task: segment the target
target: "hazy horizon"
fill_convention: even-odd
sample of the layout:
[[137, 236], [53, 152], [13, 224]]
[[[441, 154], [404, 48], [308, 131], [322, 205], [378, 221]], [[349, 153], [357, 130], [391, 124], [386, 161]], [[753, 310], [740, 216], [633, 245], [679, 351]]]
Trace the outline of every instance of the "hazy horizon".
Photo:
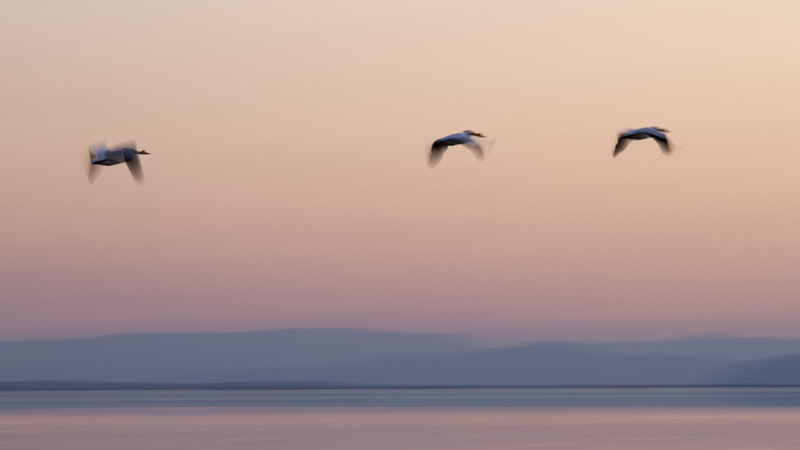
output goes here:
[[[337, 329], [287, 329], [256, 332], [224, 333], [185, 333], [114, 335], [80, 339], [37, 341], [0, 341], [0, 389], [91, 389], [99, 383], [145, 383], [191, 385], [214, 389], [208, 383], [249, 383], [251, 389], [270, 389], [295, 383], [320, 386], [566, 386], [768, 385], [797, 385], [800, 374], [800, 339], [732, 338], [700, 338], [631, 342], [580, 342], [552, 341], [503, 344], [464, 336]], [[125, 389], [131, 386], [111, 385], [107, 388]], [[229, 384], [225, 388], [242, 389]]]
[[[121, 1], [1, 2], [0, 77], [0, 339], [38, 339], [126, 333], [235, 331], [280, 328], [347, 327], [397, 331], [458, 333], [504, 340], [644, 340], [696, 335], [799, 337], [800, 201], [797, 197], [800, 87], [800, 43], [800, 3], [782, 0], [641, 2], [632, 0], [371, 2], [367, 0], [242, 2], [176, 0], [158, 5]], [[125, 167], [106, 167], [92, 186], [83, 171], [88, 145], [100, 141], [115, 144], [133, 139], [152, 154], [142, 157], [145, 184], [136, 185]], [[465, 151], [453, 148], [433, 171], [426, 165], [426, 150], [434, 139], [468, 128], [498, 139], [484, 162]], [[635, 142], [616, 158], [610, 156], [619, 130], [654, 125], [670, 129], [677, 152], [665, 157], [653, 141]]]
[[[669, 341], [699, 339], [800, 339], [788, 334], [741, 335], [721, 333], [695, 333], [654, 335], [643, 338], [619, 337], [612, 333], [605, 335], [594, 335], [585, 331], [574, 333], [561, 332], [548, 328], [531, 333], [515, 334], [511, 332], [499, 333], [487, 333], [455, 332], [428, 330], [388, 329], [389, 328], [365, 327], [287, 327], [217, 330], [156, 330], [136, 331], [116, 330], [109, 332], [58, 332], [36, 333], [30, 336], [23, 335], [8, 337], [0, 336], [0, 342], [37, 341], [52, 341], [75, 340], [119, 336], [189, 334], [229, 335], [233, 334], [264, 333], [280, 331], [345, 331], [375, 333], [446, 336], [467, 339], [494, 345], [514, 345], [541, 342], [560, 342], [595, 343]], [[562, 327], [575, 324], [551, 324], [552, 327]]]
[[[365, 332], [434, 335], [450, 336], [458, 338], [473, 339], [493, 345], [514, 345], [539, 342], [564, 342], [587, 343], [640, 342], [714, 338], [731, 339], [743, 338], [762, 339], [795, 339], [800, 337], [795, 332], [788, 320], [784, 329], [774, 330], [774, 323], [779, 321], [766, 320], [770, 326], [763, 326], [763, 333], [694, 332], [694, 328], [690, 326], [676, 330], [673, 326], [658, 324], [657, 320], [650, 323], [627, 321], [595, 323], [578, 323], [574, 322], [548, 323], [531, 330], [524, 329], [476, 331], [466, 330], [439, 330], [410, 327], [389, 328], [362, 326], [276, 327], [269, 328], [191, 329], [166, 328], [162, 329], [144, 327], [137, 329], [103, 329], [99, 327], [89, 330], [56, 330], [34, 331], [10, 335], [0, 332], [0, 342], [33, 341], [53, 341], [96, 338], [114, 336], [164, 334], [222, 334], [255, 333], [290, 330], [337, 330]], [[636, 329], [646, 328], [648, 333], [632, 332], [628, 330], [606, 330], [615, 326]], [[698, 321], [697, 328], [701, 327], [705, 321]]]

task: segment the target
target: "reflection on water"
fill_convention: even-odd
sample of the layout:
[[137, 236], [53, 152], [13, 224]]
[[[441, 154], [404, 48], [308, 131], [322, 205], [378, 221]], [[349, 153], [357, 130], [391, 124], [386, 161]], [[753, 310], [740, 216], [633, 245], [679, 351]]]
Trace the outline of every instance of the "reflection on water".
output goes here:
[[165, 391], [68, 391], [0, 392], [0, 410], [22, 409], [165, 407], [452, 407], [526, 407], [530, 408], [553, 407], [777, 407], [800, 408], [800, 388], [541, 388], [529, 389], [386, 389], [324, 390], [271, 390], [249, 391], [243, 390]]
[[[59, 448], [88, 450], [123, 449], [446, 449], [472, 450], [493, 449], [796, 449], [800, 440], [800, 408], [736, 406], [646, 406], [640, 403], [637, 407], [581, 406], [567, 407], [505, 407], [477, 405], [473, 397], [481, 397], [481, 391], [447, 391], [447, 396], [471, 398], [472, 406], [402, 407], [390, 405], [403, 391], [372, 391], [374, 399], [390, 399], [388, 406], [202, 406], [218, 395], [231, 399], [225, 392], [142, 392], [0, 393], [0, 448], [20, 450]], [[45, 407], [48, 394], [53, 397], [87, 396], [96, 407], [70, 407], [63, 397], [56, 408]], [[161, 395], [161, 406], [118, 405], [103, 408], [99, 403], [120, 403], [120, 397], [144, 395], [151, 404]], [[194, 395], [195, 406], [170, 405], [169, 396], [176, 396], [186, 402]], [[340, 403], [348, 395], [369, 396], [368, 392], [339, 391]], [[313, 394], [309, 392], [282, 392], [287, 398]], [[580, 395], [573, 390], [564, 390], [563, 394], [574, 401]], [[26, 399], [38, 404], [35, 408], [22, 406]], [[18, 407], [10, 408], [7, 402], [11, 398]], [[434, 399], [441, 391], [428, 391]], [[426, 391], [407, 392], [413, 397]], [[239, 392], [241, 401], [249, 393]], [[557, 392], [550, 392], [550, 397], [558, 397]], [[599, 393], [586, 391], [590, 397]]]

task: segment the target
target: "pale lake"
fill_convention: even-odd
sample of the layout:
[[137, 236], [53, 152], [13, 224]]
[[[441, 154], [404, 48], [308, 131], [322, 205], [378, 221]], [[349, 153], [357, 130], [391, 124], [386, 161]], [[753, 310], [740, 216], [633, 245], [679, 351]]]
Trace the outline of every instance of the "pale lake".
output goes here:
[[72, 450], [146, 449], [512, 449], [800, 449], [800, 388], [564, 388], [558, 389], [366, 389], [271, 391], [36, 391], [0, 392], [0, 450], [56, 449]]

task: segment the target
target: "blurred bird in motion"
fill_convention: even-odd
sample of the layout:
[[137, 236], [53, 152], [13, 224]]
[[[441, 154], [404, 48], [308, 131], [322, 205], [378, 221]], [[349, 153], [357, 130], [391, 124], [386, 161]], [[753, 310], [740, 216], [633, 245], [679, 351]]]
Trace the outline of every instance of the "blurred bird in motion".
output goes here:
[[470, 130], [465, 131], [447, 136], [433, 142], [430, 152], [430, 156], [429, 163], [430, 167], [436, 166], [449, 146], [464, 145], [472, 151], [478, 159], [483, 159], [484, 156], [482, 147], [479, 143], [472, 139], [472, 136], [485, 137], [483, 134], [474, 132]]
[[614, 150], [613, 155], [615, 157], [626, 148], [630, 141], [631, 140], [641, 140], [651, 138], [657, 142], [665, 154], [670, 154], [671, 150], [669, 141], [664, 133], [670, 132], [669, 130], [658, 127], [647, 127], [645, 128], [627, 130], [619, 134], [617, 143]]
[[131, 142], [109, 149], [103, 144], [97, 144], [90, 146], [89, 151], [90, 162], [89, 166], [88, 175], [89, 182], [92, 184], [99, 174], [100, 166], [109, 166], [124, 163], [127, 165], [134, 179], [140, 184], [144, 181], [142, 169], [139, 155], [148, 155], [149, 153], [143, 150], [137, 150], [135, 143]]

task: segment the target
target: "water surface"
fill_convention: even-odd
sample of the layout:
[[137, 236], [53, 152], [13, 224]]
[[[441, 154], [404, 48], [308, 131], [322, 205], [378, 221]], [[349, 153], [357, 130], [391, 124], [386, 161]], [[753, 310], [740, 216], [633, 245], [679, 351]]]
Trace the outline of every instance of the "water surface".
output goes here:
[[247, 449], [457, 449], [461, 450], [520, 449], [796, 449], [800, 444], [800, 390], [792, 389], [562, 389], [262, 391], [130, 391], [0, 392], [0, 448], [21, 450], [40, 449]]

